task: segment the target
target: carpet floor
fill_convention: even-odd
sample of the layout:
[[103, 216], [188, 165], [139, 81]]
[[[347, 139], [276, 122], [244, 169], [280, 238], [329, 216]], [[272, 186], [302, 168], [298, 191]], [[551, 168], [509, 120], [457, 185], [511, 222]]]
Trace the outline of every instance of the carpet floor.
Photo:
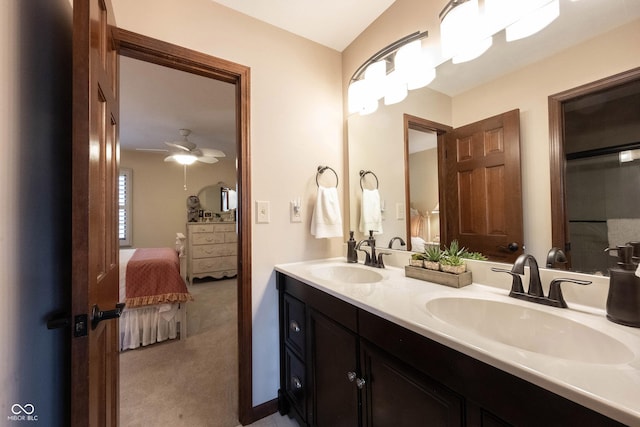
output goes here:
[[121, 353], [120, 358], [120, 425], [124, 427], [170, 426], [209, 427], [234, 427], [238, 425], [237, 342], [237, 302], [236, 279], [194, 283], [190, 288], [195, 300], [187, 305], [187, 340], [172, 340], [142, 348]]

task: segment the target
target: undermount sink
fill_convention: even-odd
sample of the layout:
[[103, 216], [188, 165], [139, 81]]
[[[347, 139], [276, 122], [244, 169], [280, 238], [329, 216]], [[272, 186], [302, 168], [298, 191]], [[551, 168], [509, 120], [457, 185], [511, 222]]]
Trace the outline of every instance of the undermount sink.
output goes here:
[[483, 299], [447, 297], [434, 299], [426, 303], [427, 311], [441, 321], [458, 328], [470, 331], [485, 338], [528, 351], [553, 357], [587, 363], [616, 364], [628, 363], [634, 359], [634, 354], [624, 343], [597, 330], [567, 318], [532, 308], [506, 302]]
[[327, 266], [317, 267], [311, 271], [312, 275], [320, 279], [329, 280], [347, 283], [374, 283], [383, 280], [384, 276], [379, 272], [359, 266], [351, 265], [331, 265]]

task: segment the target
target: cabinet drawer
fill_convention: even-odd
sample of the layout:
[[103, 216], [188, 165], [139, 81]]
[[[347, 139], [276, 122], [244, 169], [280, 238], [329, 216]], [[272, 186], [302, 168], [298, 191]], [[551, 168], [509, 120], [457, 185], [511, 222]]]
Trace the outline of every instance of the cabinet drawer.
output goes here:
[[192, 273], [195, 274], [224, 270], [235, 270], [237, 267], [237, 256], [224, 256], [224, 257], [196, 259], [192, 260]]
[[233, 243], [227, 243], [223, 244], [199, 245], [192, 247], [192, 258], [196, 259], [199, 258], [207, 258], [212, 257], [231, 256], [237, 254], [237, 245]]
[[225, 243], [225, 235], [222, 233], [194, 233], [192, 236], [192, 245], [212, 244], [216, 244]]
[[292, 352], [288, 350], [285, 353], [285, 392], [296, 410], [300, 414], [303, 419], [306, 419], [306, 383], [305, 366], [297, 356]]
[[214, 230], [214, 224], [192, 224], [194, 225], [189, 224], [188, 227], [190, 232], [193, 233], [213, 232]]
[[217, 233], [231, 233], [235, 234], [236, 228], [235, 223], [231, 223], [229, 224], [211, 224], [213, 227], [213, 231]]
[[286, 344], [301, 357], [304, 358], [305, 342], [305, 305], [297, 299], [285, 294], [284, 299], [284, 319], [283, 332]]

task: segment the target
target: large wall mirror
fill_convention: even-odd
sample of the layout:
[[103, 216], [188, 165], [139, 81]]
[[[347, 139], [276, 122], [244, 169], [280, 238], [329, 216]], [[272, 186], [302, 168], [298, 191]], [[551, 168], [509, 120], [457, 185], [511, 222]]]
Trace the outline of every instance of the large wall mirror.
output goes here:
[[[462, 122], [460, 118], [470, 115], [465, 111], [468, 91], [473, 91], [475, 83], [483, 84], [501, 78], [502, 73], [515, 71], [512, 64], [522, 62], [526, 68], [544, 59], [546, 54], [557, 55], [559, 50], [552, 50], [554, 44], [564, 44], [561, 49], [569, 49], [565, 39], [572, 39], [576, 45], [640, 19], [640, 2], [625, 0], [604, 1], [596, 0], [573, 2], [562, 0], [562, 15], [548, 30], [554, 37], [532, 37], [526, 41], [526, 50], [506, 44], [503, 37], [494, 37], [494, 45], [485, 56], [465, 64], [453, 65], [449, 62], [441, 64], [437, 69], [438, 75], [434, 83], [425, 88], [410, 92], [402, 103], [386, 106], [381, 103], [377, 111], [367, 116], [351, 115], [348, 119], [349, 193], [349, 210], [350, 228], [357, 231], [361, 199], [357, 173], [361, 170], [374, 170], [379, 178], [380, 195], [385, 202], [383, 216], [383, 233], [377, 235], [377, 246], [385, 246], [394, 235], [409, 241], [407, 211], [417, 200], [413, 193], [415, 188], [424, 188], [433, 183], [433, 165], [424, 167], [417, 177], [413, 160], [405, 158], [404, 116], [409, 115], [443, 124], [460, 126], [472, 121]], [[572, 80], [559, 86], [548, 84], [548, 93], [538, 94], [545, 104], [526, 98], [528, 92], [505, 94], [517, 100], [508, 108], [521, 108], [521, 127], [525, 130], [522, 140], [524, 158], [537, 156], [537, 165], [523, 164], [525, 169], [540, 166], [540, 173], [528, 171], [523, 177], [523, 195], [534, 187], [543, 185], [547, 194], [542, 193], [526, 204], [524, 218], [525, 238], [533, 236], [544, 243], [535, 248], [537, 258], [546, 253], [551, 244], [551, 222], [557, 219], [549, 212], [544, 214], [549, 220], [538, 220], [534, 212], [548, 196], [549, 180], [549, 151], [544, 147], [545, 165], [539, 165], [542, 158], [538, 152], [541, 138], [548, 139], [548, 132], [541, 124], [548, 125], [547, 96], [595, 80], [590, 69], [569, 64], [573, 71]], [[434, 219], [437, 212], [438, 221], [447, 221], [432, 200], [417, 209], [425, 216], [429, 215], [425, 241], [438, 241]], [[598, 48], [589, 50], [592, 60], [603, 57], [618, 46], [594, 43]], [[589, 13], [563, 13], [577, 7], [589, 7]], [[545, 210], [556, 210], [557, 206], [542, 205]], [[482, 100], [474, 99], [473, 105], [482, 105]], [[500, 54], [501, 50], [507, 54], [507, 58]], [[543, 76], [550, 81], [554, 76]], [[535, 131], [526, 127], [536, 126]]]

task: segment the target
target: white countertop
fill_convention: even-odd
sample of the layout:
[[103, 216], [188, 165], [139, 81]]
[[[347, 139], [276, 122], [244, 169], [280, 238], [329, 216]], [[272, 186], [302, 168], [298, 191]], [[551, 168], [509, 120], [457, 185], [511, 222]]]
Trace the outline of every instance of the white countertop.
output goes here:
[[[275, 269], [351, 304], [395, 323], [426, 337], [544, 388], [625, 424], [640, 425], [640, 329], [623, 326], [607, 321], [605, 311], [572, 303], [568, 309], [555, 308], [509, 298], [506, 290], [474, 283], [463, 288], [457, 289], [406, 277], [402, 268], [390, 267], [378, 269], [363, 266], [359, 267], [376, 271], [384, 276], [383, 280], [373, 283], [347, 283], [324, 279], [312, 273], [315, 269], [330, 266], [348, 266], [344, 257], [322, 260], [276, 265]], [[506, 302], [568, 318], [598, 331], [623, 343], [634, 354], [629, 360], [619, 364], [609, 364], [582, 362], [545, 355], [504, 344], [443, 322], [431, 314], [425, 306], [428, 301], [444, 297], [479, 298]]]

